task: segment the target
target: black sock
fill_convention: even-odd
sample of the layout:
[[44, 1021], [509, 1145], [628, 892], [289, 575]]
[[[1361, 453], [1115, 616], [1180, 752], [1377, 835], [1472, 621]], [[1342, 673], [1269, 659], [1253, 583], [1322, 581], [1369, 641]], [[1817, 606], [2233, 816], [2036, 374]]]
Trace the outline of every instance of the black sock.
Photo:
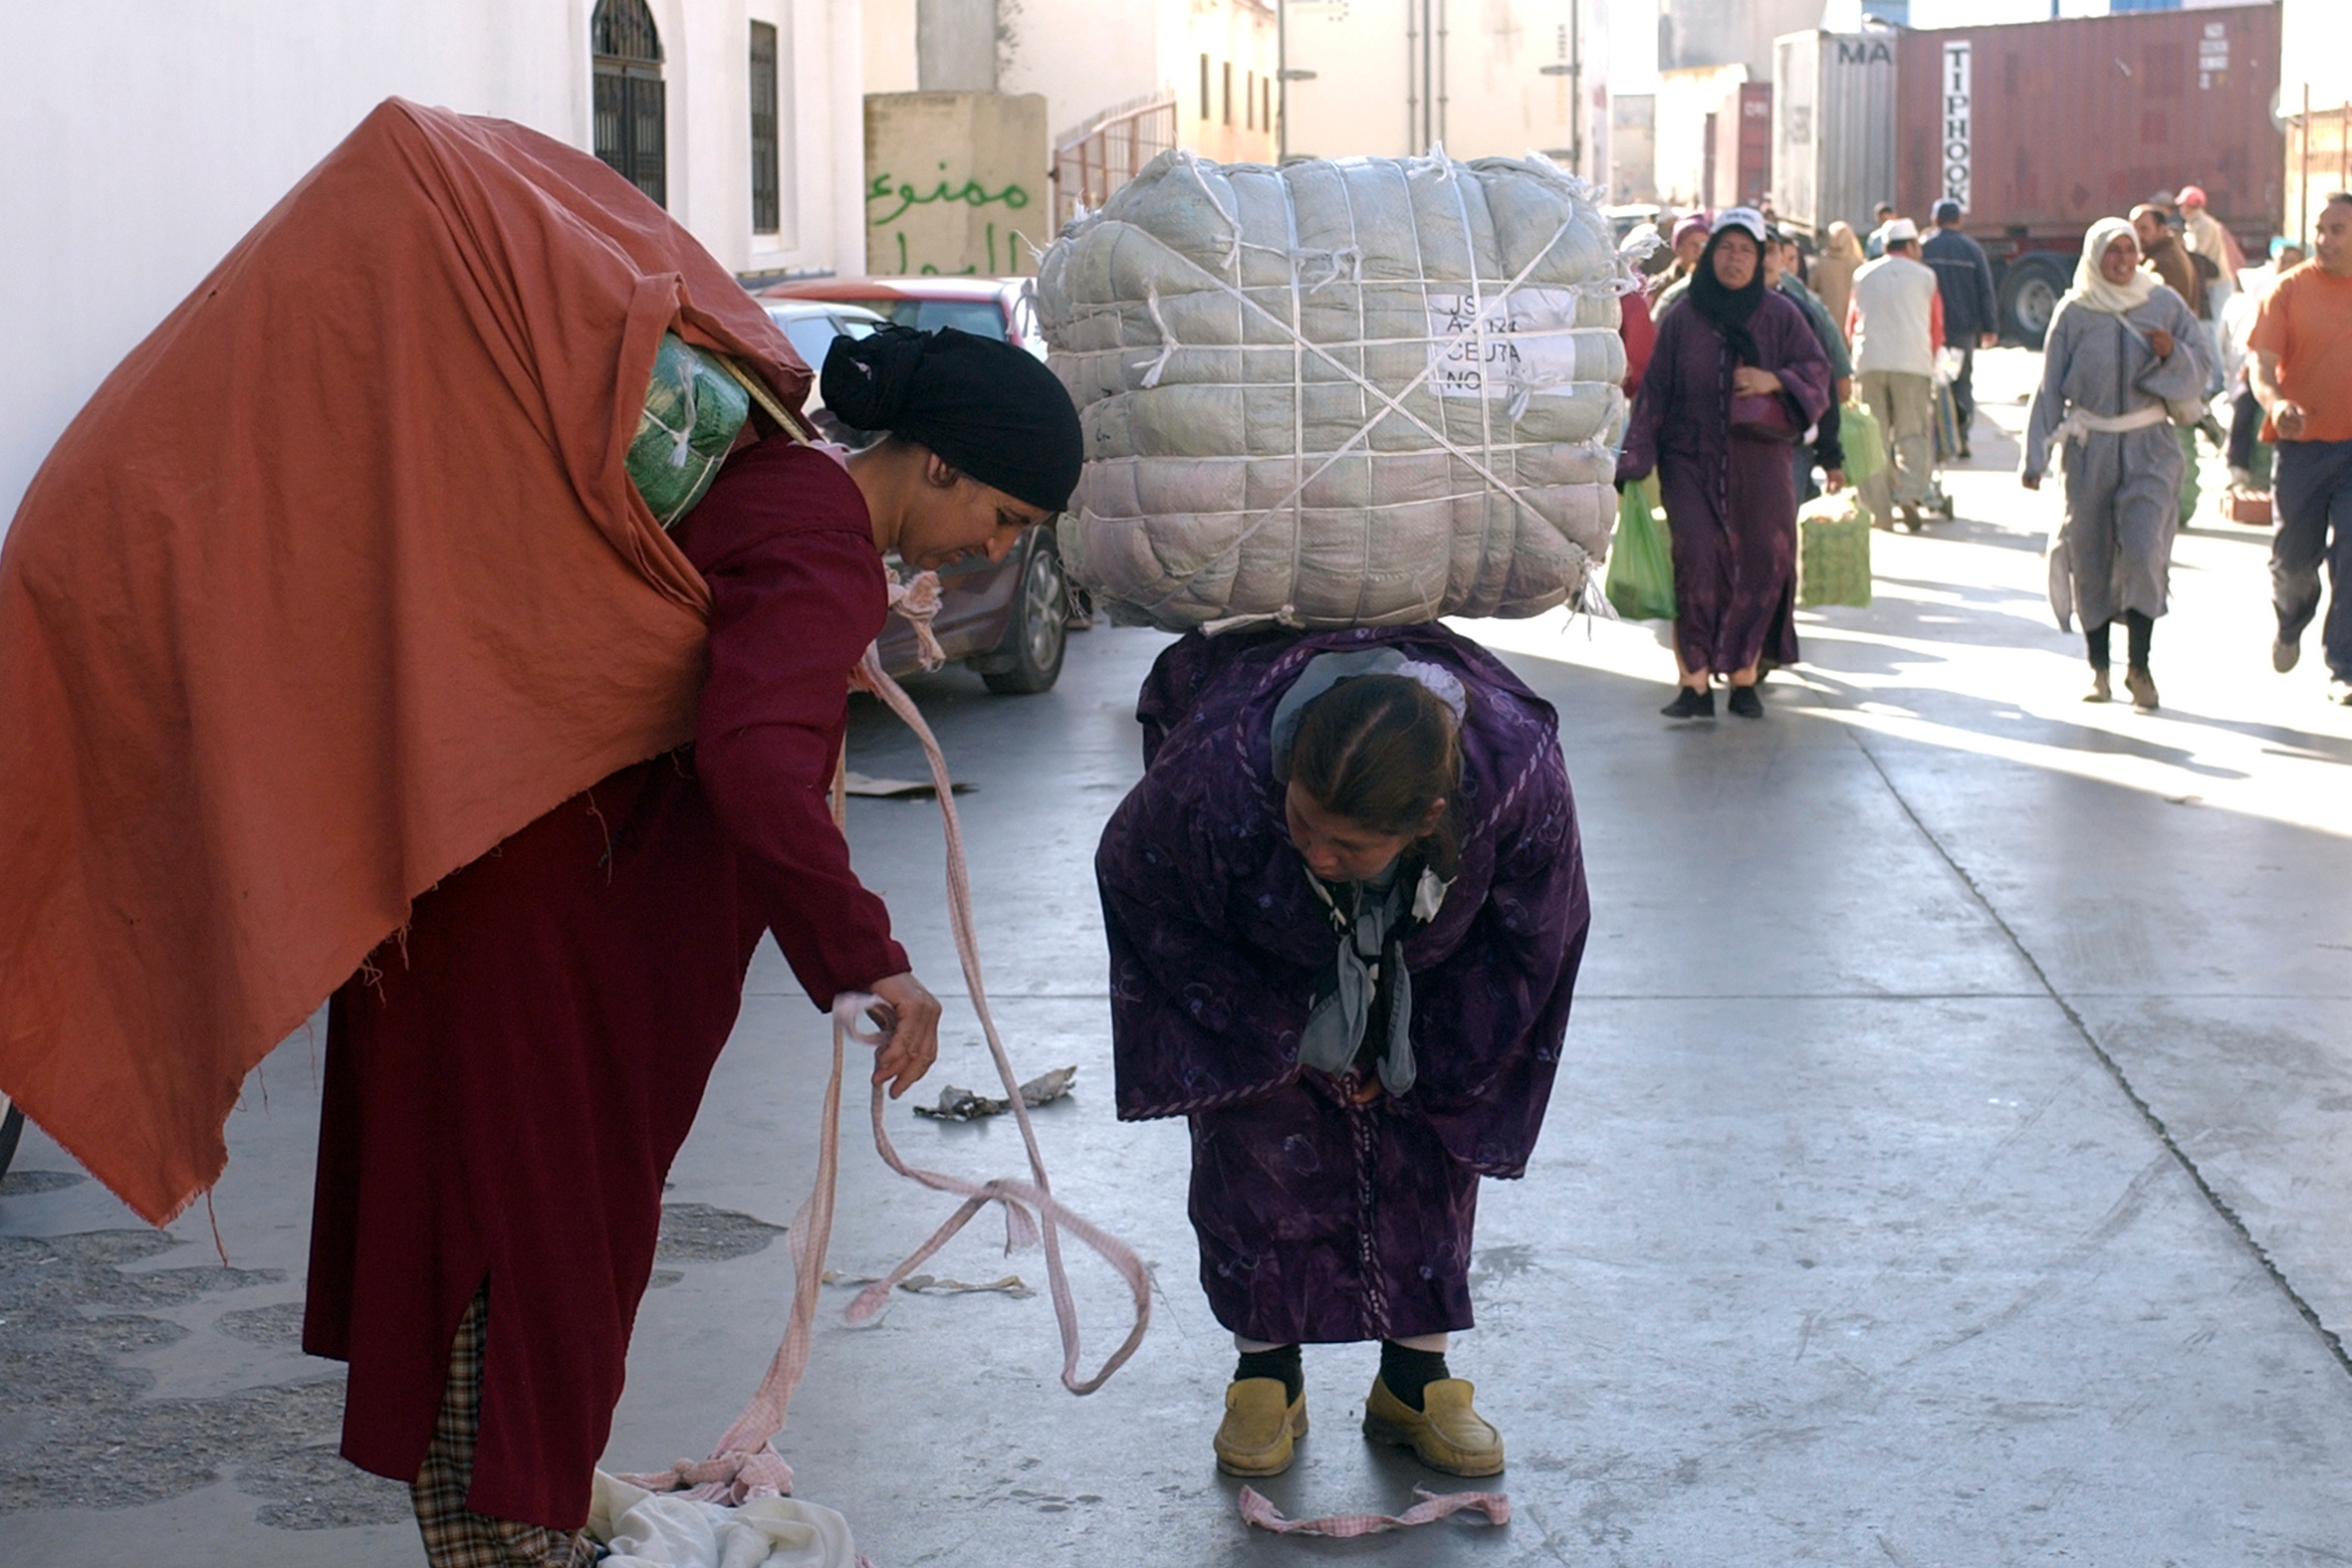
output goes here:
[[1424, 1408], [1424, 1391], [1429, 1382], [1450, 1378], [1445, 1353], [1413, 1349], [1388, 1340], [1382, 1340], [1380, 1378], [1392, 1394], [1409, 1408], [1417, 1411]]
[[1285, 1386], [1287, 1399], [1295, 1402], [1304, 1388], [1300, 1345], [1290, 1344], [1263, 1351], [1241, 1352], [1234, 1376], [1235, 1381], [1254, 1378], [1278, 1378]]

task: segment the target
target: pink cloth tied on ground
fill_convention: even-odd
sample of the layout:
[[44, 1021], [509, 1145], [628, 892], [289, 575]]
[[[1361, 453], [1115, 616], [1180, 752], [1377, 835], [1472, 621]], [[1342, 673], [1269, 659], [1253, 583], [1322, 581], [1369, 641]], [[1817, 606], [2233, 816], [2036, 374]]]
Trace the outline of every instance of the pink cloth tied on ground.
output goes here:
[[1429, 1524], [1466, 1509], [1484, 1513], [1493, 1525], [1507, 1525], [1512, 1514], [1508, 1494], [1489, 1492], [1438, 1493], [1416, 1485], [1416, 1494], [1424, 1499], [1401, 1515], [1343, 1514], [1305, 1520], [1287, 1520], [1272, 1502], [1247, 1484], [1238, 1497], [1241, 1516], [1250, 1525], [1279, 1534], [1304, 1534], [1338, 1538], [1350, 1538]]

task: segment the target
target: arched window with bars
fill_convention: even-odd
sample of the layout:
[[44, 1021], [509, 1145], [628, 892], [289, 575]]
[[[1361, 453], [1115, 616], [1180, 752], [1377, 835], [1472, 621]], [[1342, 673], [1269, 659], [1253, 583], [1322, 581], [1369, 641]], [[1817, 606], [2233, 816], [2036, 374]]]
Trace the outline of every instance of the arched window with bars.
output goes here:
[[666, 206], [665, 139], [665, 96], [660, 39], [646, 0], [597, 0], [590, 22], [593, 81], [593, 152], [660, 205]]

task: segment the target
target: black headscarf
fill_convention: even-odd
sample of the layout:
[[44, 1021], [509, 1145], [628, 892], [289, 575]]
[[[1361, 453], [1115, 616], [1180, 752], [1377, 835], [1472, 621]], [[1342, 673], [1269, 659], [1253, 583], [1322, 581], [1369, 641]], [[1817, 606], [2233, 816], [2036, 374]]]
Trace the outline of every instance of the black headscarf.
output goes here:
[[1051, 514], [1064, 509], [1083, 468], [1079, 418], [1061, 381], [1031, 353], [1007, 342], [947, 328], [927, 333], [892, 324], [861, 339], [836, 339], [823, 369], [822, 396], [832, 414], [854, 429], [889, 432], [921, 445], [972, 478]]
[[[1744, 226], [1726, 225], [1715, 230], [1693, 273], [1688, 293], [1691, 306], [1716, 327], [1742, 363], [1756, 365], [1760, 351], [1748, 324], [1764, 300], [1765, 291], [1761, 243]], [[1759, 255], [1757, 267], [1748, 286], [1737, 290], [1726, 289], [1715, 272], [1716, 254], [1728, 234], [1736, 232], [1758, 245]]]

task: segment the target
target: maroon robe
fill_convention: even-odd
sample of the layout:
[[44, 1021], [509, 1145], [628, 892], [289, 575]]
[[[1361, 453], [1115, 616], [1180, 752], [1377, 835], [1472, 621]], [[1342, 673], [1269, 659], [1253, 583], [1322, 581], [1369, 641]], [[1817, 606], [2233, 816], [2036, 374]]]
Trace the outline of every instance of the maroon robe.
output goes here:
[[[1736, 438], [1729, 427], [1734, 352], [1716, 328], [1684, 296], [1666, 311], [1626, 431], [1617, 474], [1623, 482], [1648, 476], [1655, 467], [1668, 520], [1677, 603], [1676, 640], [1685, 667], [1727, 674], [1746, 669], [1762, 655], [1786, 665], [1799, 658], [1793, 620], [1797, 502], [1788, 444]], [[1757, 367], [1777, 372], [1799, 429], [1814, 425], [1830, 406], [1831, 368], [1800, 307], [1767, 290], [1748, 324], [1760, 351]]]
[[479, 1438], [467, 1507], [488, 1515], [572, 1530], [587, 1520], [592, 1473], [622, 1388], [629, 1328], [651, 1269], [663, 1181], [738, 1012], [744, 974], [763, 931], [770, 931], [818, 1004], [909, 968], [879, 901], [857, 883], [825, 798], [846, 721], [846, 675], [886, 616], [885, 582], [861, 495], [841, 467], [820, 452], [774, 438], [735, 456], [675, 537], [713, 591], [708, 665], [694, 746], [625, 769], [550, 812], [416, 900], [410, 923], [332, 999], [304, 1346], [350, 1364], [343, 1454], [359, 1466], [402, 1481], [415, 1476], [431, 1440], [456, 1324], [479, 1287], [490, 1291]]

